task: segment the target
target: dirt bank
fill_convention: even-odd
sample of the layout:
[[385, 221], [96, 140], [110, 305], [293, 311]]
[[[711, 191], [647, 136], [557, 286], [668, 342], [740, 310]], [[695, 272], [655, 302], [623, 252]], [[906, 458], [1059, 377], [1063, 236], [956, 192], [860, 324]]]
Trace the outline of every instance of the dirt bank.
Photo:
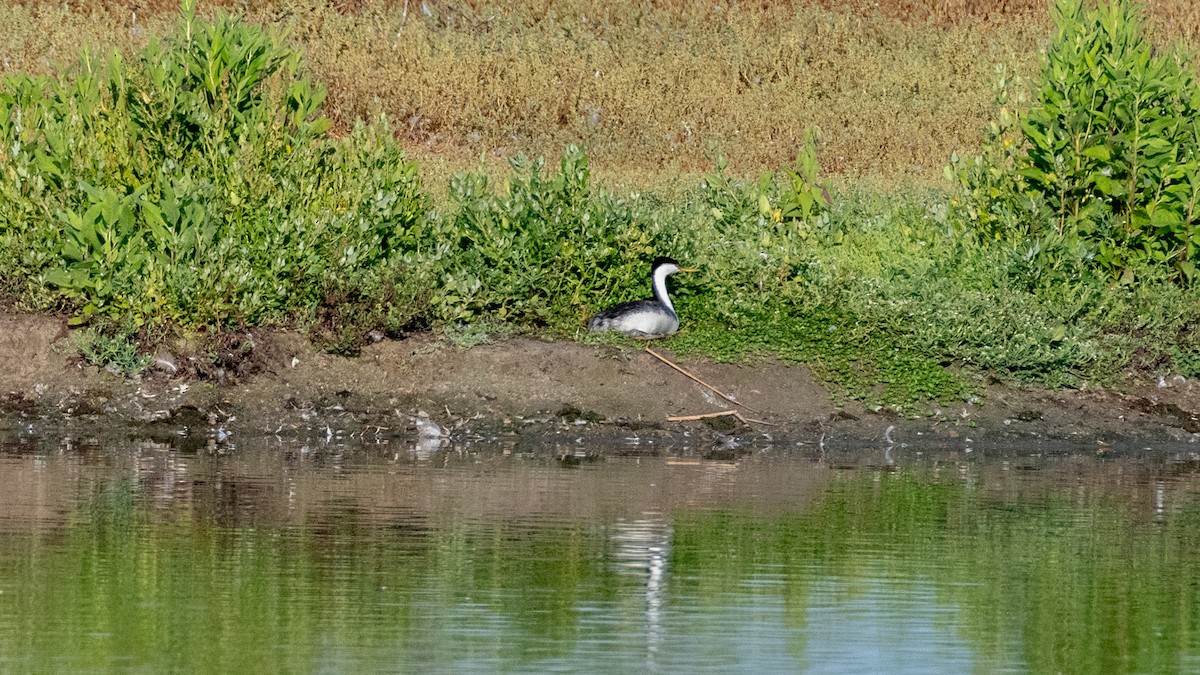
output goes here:
[[[184, 378], [161, 368], [131, 380], [82, 363], [71, 346], [69, 330], [56, 318], [0, 313], [0, 437], [55, 433], [76, 436], [123, 434], [161, 438], [190, 448], [235, 446], [236, 442], [264, 436], [422, 440], [427, 446], [443, 435], [453, 440], [493, 440], [644, 449], [682, 444], [711, 448], [719, 454], [772, 443], [880, 447], [888, 444], [981, 450], [990, 447], [1108, 451], [1115, 447], [1157, 447], [1190, 454], [1200, 429], [1200, 389], [1192, 381], [1130, 378], [1123, 391], [1019, 389], [992, 384], [975, 401], [933, 406], [913, 418], [834, 399], [806, 368], [771, 362], [742, 365], [721, 364], [698, 358], [680, 358], [677, 362], [745, 405], [733, 406], [634, 346], [627, 349], [519, 339], [462, 350], [430, 334], [372, 344], [357, 358], [321, 354], [297, 334], [256, 332], [251, 335], [263, 357], [261, 373], [220, 382]], [[674, 422], [667, 417], [733, 410], [762, 423], [721, 425], [735, 420]], [[175, 356], [180, 372], [188, 370], [185, 357]]]

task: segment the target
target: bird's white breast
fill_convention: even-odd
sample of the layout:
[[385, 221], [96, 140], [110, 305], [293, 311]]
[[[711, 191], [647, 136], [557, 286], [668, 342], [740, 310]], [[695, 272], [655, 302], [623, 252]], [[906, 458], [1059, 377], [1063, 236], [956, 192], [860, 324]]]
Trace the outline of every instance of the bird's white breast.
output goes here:
[[640, 310], [623, 315], [612, 322], [612, 329], [625, 333], [639, 333], [649, 336], [668, 335], [677, 332], [679, 323], [677, 317], [662, 311], [654, 311]]

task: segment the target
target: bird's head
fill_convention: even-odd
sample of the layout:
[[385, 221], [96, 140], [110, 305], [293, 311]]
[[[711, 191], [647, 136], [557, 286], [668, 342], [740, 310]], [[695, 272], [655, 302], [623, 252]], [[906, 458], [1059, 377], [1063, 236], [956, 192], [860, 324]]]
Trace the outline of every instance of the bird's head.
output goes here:
[[664, 256], [660, 256], [655, 259], [652, 264], [652, 275], [659, 273], [660, 269], [665, 274], [669, 275], [678, 272], [689, 273], [698, 271], [697, 269], [691, 268], [685, 268], [681, 267], [678, 261], [672, 258]]

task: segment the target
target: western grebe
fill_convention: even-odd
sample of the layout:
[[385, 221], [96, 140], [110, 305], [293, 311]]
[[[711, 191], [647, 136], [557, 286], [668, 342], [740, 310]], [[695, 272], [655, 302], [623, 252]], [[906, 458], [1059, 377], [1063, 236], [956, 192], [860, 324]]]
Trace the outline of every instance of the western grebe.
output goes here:
[[651, 280], [655, 299], [621, 303], [596, 314], [588, 323], [589, 330], [598, 332], [605, 331], [616, 331], [635, 338], [649, 339], [667, 336], [675, 333], [679, 326], [679, 320], [667, 292], [666, 277], [677, 272], [694, 272], [698, 270], [681, 268], [676, 260], [666, 257], [657, 257], [651, 267]]

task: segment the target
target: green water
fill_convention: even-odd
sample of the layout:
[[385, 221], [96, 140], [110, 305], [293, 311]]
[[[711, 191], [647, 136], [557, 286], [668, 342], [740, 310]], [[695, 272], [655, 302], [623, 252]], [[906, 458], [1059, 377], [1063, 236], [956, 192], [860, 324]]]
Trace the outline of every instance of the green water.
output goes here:
[[401, 447], [245, 442], [223, 454], [186, 453], [156, 444], [77, 445], [49, 438], [0, 444], [0, 670], [7, 672], [143, 671], [280, 672], [417, 672], [540, 671], [611, 672], [1197, 672], [1200, 661], [1200, 462], [1168, 451], [1140, 456], [924, 453], [908, 449], [889, 458], [871, 449], [830, 458], [798, 449], [768, 448], [732, 461], [712, 461], [684, 454], [640, 455], [600, 448], [604, 458], [580, 464], [559, 462], [554, 449], [481, 446], [420, 453]]

